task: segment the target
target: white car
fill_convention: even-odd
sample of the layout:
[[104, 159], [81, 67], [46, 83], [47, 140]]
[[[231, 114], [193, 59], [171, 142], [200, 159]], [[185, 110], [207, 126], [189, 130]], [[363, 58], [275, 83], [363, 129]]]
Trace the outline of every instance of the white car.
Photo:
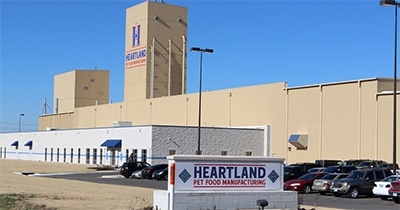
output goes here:
[[393, 175], [389, 176], [380, 181], [376, 181], [372, 190], [374, 195], [378, 195], [383, 200], [385, 200], [390, 197], [388, 190], [389, 190], [391, 182], [395, 181], [400, 179], [400, 175]]
[[141, 175], [142, 169], [139, 170], [135, 171], [134, 171], [131, 176], [132, 178], [141, 179]]

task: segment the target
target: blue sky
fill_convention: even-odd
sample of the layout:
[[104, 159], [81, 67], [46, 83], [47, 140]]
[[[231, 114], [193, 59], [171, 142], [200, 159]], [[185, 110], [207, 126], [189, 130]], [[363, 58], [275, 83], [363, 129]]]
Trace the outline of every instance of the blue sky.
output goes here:
[[[394, 7], [381, 7], [378, 0], [275, 0], [207, 1], [201, 0], [171, 1], [165, 0], [165, 3], [188, 7], [188, 47], [213, 48], [214, 54], [203, 54], [203, 91], [214, 90], [280, 82], [287, 82], [289, 87], [379, 77], [393, 78], [394, 26]], [[25, 114], [21, 119], [21, 131], [37, 131], [38, 116], [42, 114], [45, 98], [48, 105], [48, 113], [53, 109], [53, 89], [54, 75], [77, 69], [110, 69], [110, 101], [123, 102], [125, 19], [125, 9], [144, 1], [130, 0], [77, 0], [65, 1], [55, 0], [40, 1], [0, 0], [0, 132], [18, 132], [20, 112]], [[189, 53], [187, 68], [187, 93], [198, 93], [199, 81], [199, 53]]]

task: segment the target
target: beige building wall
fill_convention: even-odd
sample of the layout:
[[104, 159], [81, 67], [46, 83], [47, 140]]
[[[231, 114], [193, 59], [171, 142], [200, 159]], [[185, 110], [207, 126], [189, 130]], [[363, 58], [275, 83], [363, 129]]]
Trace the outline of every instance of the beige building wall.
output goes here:
[[186, 8], [156, 2], [146, 1], [138, 5], [127, 9], [126, 14], [125, 78], [124, 101], [128, 102], [165, 96], [184, 94], [186, 91], [186, 66], [185, 62], [186, 58], [187, 10]]
[[98, 104], [107, 104], [109, 101], [109, 70], [76, 70], [57, 75], [54, 78], [54, 113], [62, 113], [73, 112], [76, 107], [84, 107], [93, 105]]
[[[242, 127], [271, 125], [272, 132], [271, 155], [281, 157], [285, 157], [288, 163], [307, 161], [318, 159], [334, 159], [363, 158], [391, 160], [392, 146], [392, 111], [393, 95], [378, 93], [377, 90], [381, 87], [379, 78], [364, 80], [291, 88], [286, 88], [286, 82], [206, 92], [202, 92], [202, 108], [201, 127]], [[198, 94], [196, 93], [129, 102], [125, 102], [76, 108], [74, 112], [56, 115], [39, 116], [39, 128], [43, 130], [47, 127], [55, 127], [62, 129], [104, 127], [111, 127], [113, 121], [131, 121], [133, 125], [175, 125], [198, 126]], [[297, 149], [287, 142], [290, 134], [308, 134], [308, 146], [306, 150]]]

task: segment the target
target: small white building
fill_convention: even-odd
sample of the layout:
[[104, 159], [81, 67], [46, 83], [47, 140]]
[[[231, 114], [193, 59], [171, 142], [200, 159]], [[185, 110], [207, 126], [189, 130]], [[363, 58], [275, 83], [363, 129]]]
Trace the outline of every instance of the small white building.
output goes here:
[[149, 125], [147, 126], [134, 126], [65, 130], [56, 130], [52, 129], [45, 131], [14, 133], [0, 133], [0, 158], [53, 162], [59, 162], [83, 164], [93, 164], [119, 166], [127, 160], [132, 153], [135, 154], [136, 160], [146, 161], [151, 164], [162, 163], [167, 163], [166, 157], [170, 155], [191, 155], [196, 154], [200, 142], [201, 154], [208, 155], [251, 156], [270, 156], [270, 126], [254, 128], [228, 128], [206, 127], [201, 127], [201, 138], [199, 143], [198, 138], [198, 127], [174, 126]]

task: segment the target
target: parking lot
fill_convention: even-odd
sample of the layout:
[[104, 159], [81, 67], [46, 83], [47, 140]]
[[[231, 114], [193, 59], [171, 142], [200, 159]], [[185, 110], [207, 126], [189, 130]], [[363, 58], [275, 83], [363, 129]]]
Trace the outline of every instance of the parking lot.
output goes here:
[[[382, 200], [378, 197], [372, 197], [362, 196], [356, 199], [352, 199], [345, 197], [335, 197], [330, 194], [322, 195], [313, 192], [309, 194], [303, 194], [299, 193], [298, 200], [300, 206], [303, 205], [317, 207], [323, 207], [340, 209], [369, 210], [374, 210], [378, 209], [385, 210], [399, 210], [400, 206], [399, 204], [395, 204], [391, 199], [386, 200]], [[98, 183], [116, 185], [131, 186], [149, 188], [157, 190], [167, 190], [167, 181], [163, 181], [125, 178], [119, 175], [118, 171], [100, 171], [102, 172], [88, 173], [80, 173], [58, 174], [47, 175], [44, 177], [53, 178], [58, 178]]]

